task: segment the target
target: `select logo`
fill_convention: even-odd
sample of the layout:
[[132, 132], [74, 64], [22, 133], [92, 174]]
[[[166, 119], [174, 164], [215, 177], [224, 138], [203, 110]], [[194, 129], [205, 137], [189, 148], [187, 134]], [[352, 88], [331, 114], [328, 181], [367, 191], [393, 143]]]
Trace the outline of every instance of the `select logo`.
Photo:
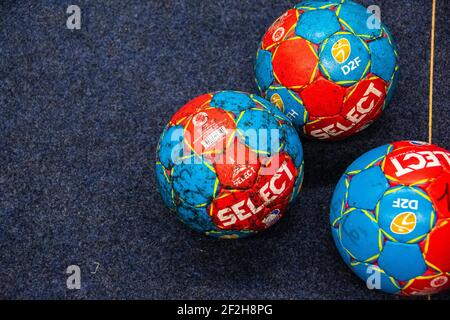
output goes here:
[[393, 220], [390, 227], [391, 231], [396, 234], [403, 235], [413, 232], [416, 227], [417, 223], [417, 218], [415, 214], [411, 212], [404, 212], [399, 214], [393, 219]]

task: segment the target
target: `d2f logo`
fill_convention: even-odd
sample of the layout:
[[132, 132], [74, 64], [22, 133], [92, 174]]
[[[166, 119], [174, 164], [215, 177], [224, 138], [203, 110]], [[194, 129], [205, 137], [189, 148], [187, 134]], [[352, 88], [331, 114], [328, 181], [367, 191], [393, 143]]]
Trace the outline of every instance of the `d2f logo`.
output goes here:
[[432, 168], [441, 167], [442, 165], [440, 158], [448, 164], [446, 165], [450, 165], [450, 155], [443, 151], [420, 151], [416, 152], [410, 152], [399, 156], [391, 158], [390, 161], [395, 169], [395, 173], [396, 177], [400, 177], [406, 175], [415, 171], [422, 170], [428, 168]]
[[341, 64], [347, 61], [351, 53], [351, 46], [349, 41], [345, 38], [340, 39], [334, 43], [331, 49], [331, 53], [335, 61]]

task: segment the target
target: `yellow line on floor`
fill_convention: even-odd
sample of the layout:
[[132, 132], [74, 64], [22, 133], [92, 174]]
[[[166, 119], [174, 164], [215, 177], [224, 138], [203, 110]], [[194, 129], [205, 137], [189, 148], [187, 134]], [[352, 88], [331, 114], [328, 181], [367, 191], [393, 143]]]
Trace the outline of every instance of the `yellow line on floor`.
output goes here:
[[[432, 11], [431, 34], [431, 44], [430, 49], [431, 47], [430, 56], [430, 72], [429, 95], [429, 111], [428, 134], [428, 142], [432, 144], [432, 136], [433, 132], [432, 128], [433, 124], [433, 90], [434, 68], [434, 55], [435, 33], [435, 26], [436, 4], [436, 0], [432, 0]], [[428, 295], [428, 300], [431, 300], [431, 295]]]
[[437, 0], [432, 0], [432, 12], [431, 35], [431, 41], [430, 64], [430, 72], [429, 95], [429, 112], [428, 135], [428, 139], [429, 143], [432, 143], [432, 136], [433, 132], [432, 128], [433, 124], [433, 90], [434, 68], [434, 56], [435, 34], [435, 22], [436, 8], [436, 4]]

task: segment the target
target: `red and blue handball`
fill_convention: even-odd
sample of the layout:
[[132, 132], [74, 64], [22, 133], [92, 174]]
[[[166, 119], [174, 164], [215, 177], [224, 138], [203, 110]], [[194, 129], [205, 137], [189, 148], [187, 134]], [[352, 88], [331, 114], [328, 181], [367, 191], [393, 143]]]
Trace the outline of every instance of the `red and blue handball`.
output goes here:
[[238, 238], [254, 234], [271, 226], [282, 217], [289, 206], [296, 198], [300, 190], [303, 177], [303, 152], [301, 142], [291, 121], [278, 109], [267, 101], [255, 95], [232, 91], [221, 91], [200, 96], [190, 101], [174, 115], [162, 133], [157, 150], [156, 175], [161, 195], [167, 207], [176, 212], [180, 220], [198, 232], [221, 238]]
[[348, 137], [362, 130], [378, 119], [392, 98], [398, 78], [397, 50], [388, 28], [380, 21], [379, 16], [356, 3], [348, 0], [316, 1], [301, 2], [278, 18], [267, 31], [262, 40], [256, 59], [256, 81], [261, 94], [283, 111], [306, 137], [322, 140], [336, 140]]
[[450, 152], [431, 144], [413, 141], [401, 141], [378, 147], [362, 155], [349, 166], [337, 184], [331, 203], [330, 218], [332, 233], [337, 248], [345, 262], [370, 288], [403, 295], [426, 295], [440, 292], [450, 287]]

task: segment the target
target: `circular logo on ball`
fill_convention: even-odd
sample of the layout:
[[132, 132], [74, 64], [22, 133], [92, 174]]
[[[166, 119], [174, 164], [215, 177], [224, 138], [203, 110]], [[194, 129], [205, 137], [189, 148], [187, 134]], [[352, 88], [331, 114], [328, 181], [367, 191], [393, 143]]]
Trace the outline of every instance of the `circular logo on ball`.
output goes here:
[[349, 40], [345, 38], [341, 38], [337, 42], [336, 41], [332, 47], [331, 52], [334, 59], [334, 60], [340, 64], [344, 63], [350, 57], [351, 51], [351, 46]]
[[393, 233], [402, 235], [407, 234], [413, 232], [417, 224], [417, 219], [415, 214], [411, 212], [405, 212], [398, 214], [393, 220], [390, 227], [390, 228]]
[[284, 36], [285, 32], [285, 31], [284, 27], [278, 27], [274, 32], [272, 36], [272, 40], [276, 42], [280, 40]]
[[276, 106], [282, 111], [284, 110], [284, 104], [282, 99], [280, 95], [276, 93], [272, 95], [270, 99], [270, 102]]
[[438, 288], [444, 286], [448, 281], [448, 277], [444, 276], [439, 276], [431, 281], [430, 284], [433, 288]]
[[203, 125], [207, 122], [208, 118], [208, 114], [205, 112], [200, 112], [194, 116], [192, 121], [193, 121], [194, 126], [198, 127]]

